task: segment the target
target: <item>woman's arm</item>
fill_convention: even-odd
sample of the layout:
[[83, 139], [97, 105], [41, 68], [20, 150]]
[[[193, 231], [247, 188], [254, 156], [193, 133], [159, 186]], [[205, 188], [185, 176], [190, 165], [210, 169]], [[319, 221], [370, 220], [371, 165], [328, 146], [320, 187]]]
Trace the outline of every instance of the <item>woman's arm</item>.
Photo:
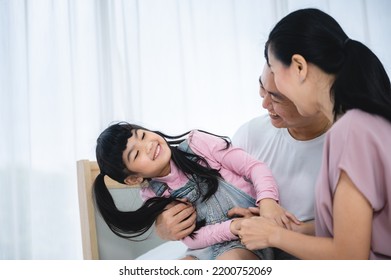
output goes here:
[[292, 230], [296, 232], [305, 234], [314, 236], [315, 234], [315, 225], [314, 220], [309, 220], [311, 221], [301, 222], [300, 225], [299, 225], [292, 223]]
[[371, 206], [365, 197], [358, 190], [345, 172], [342, 171], [337, 186], [333, 202], [333, 212], [334, 238], [314, 237], [287, 230], [277, 226], [275, 222], [262, 217], [256, 217], [244, 220], [240, 222], [238, 233], [246, 247], [251, 250], [269, 247], [277, 247], [301, 259], [368, 259], [370, 252], [371, 230], [373, 212]]

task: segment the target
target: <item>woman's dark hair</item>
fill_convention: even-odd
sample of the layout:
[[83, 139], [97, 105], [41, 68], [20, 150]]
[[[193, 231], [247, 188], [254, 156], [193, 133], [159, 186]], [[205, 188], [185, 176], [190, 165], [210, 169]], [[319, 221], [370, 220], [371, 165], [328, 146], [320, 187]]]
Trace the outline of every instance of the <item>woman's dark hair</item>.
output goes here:
[[289, 14], [276, 24], [270, 33], [264, 49], [266, 59], [268, 62], [268, 50], [272, 51], [275, 57], [289, 67], [293, 54], [300, 54], [310, 63], [314, 64], [327, 73], [335, 75], [335, 80], [330, 91], [330, 96], [334, 102], [334, 121], [340, 115], [351, 109], [357, 108], [372, 114], [380, 115], [391, 122], [391, 90], [389, 78], [381, 62], [371, 50], [363, 44], [348, 37], [337, 22], [329, 15], [317, 9], [309, 8], [295, 11]]
[[[174, 201], [180, 201], [173, 197], [156, 197], [149, 199], [138, 209], [134, 211], [122, 211], [117, 208], [113, 199], [104, 181], [105, 175], [120, 183], [124, 183], [127, 177], [134, 174], [125, 165], [122, 158], [123, 151], [125, 150], [128, 140], [138, 129], [149, 130], [140, 126], [124, 122], [120, 122], [110, 126], [101, 133], [97, 140], [96, 153], [97, 162], [100, 169], [100, 173], [95, 180], [93, 184], [93, 193], [98, 210], [109, 227], [116, 235], [125, 238], [137, 237], [145, 233], [153, 224], [158, 216], [168, 204]], [[218, 185], [218, 178], [221, 177], [219, 170], [211, 168], [206, 160], [201, 156], [178, 149], [179, 144], [184, 141], [184, 137], [189, 134], [189, 132], [176, 136], [172, 136], [166, 135], [158, 131], [151, 131], [158, 134], [164, 138], [168, 144], [172, 153], [171, 158], [175, 164], [189, 179], [194, 181], [199, 188], [201, 182], [206, 182], [208, 188], [203, 199], [207, 199], [216, 192]], [[218, 136], [225, 140], [228, 148], [230, 142], [227, 137]], [[202, 222], [197, 224], [195, 231], [203, 225]]]

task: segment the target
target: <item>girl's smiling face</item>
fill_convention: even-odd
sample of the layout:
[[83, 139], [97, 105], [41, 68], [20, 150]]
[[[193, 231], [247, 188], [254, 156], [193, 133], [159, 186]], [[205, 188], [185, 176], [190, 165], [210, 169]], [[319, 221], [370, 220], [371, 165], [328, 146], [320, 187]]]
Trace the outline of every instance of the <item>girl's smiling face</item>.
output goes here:
[[129, 138], [125, 149], [122, 155], [122, 158], [125, 165], [131, 172], [137, 174], [134, 176], [145, 178], [163, 177], [170, 173], [170, 168], [171, 150], [164, 138], [153, 132], [141, 129], [132, 130], [133, 135]]

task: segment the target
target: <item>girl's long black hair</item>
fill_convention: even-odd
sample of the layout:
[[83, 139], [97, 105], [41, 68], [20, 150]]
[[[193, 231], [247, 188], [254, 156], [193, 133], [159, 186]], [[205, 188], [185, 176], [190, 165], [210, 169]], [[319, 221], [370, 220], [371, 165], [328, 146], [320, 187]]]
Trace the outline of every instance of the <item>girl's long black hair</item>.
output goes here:
[[[122, 154], [126, 147], [128, 139], [139, 129], [149, 130], [140, 126], [124, 122], [120, 122], [110, 126], [101, 133], [97, 140], [96, 153], [97, 162], [100, 169], [100, 173], [95, 180], [93, 184], [93, 194], [97, 208], [109, 228], [117, 235], [124, 238], [133, 238], [141, 235], [148, 231], [155, 221], [158, 215], [162, 213], [167, 205], [174, 201], [180, 201], [173, 197], [154, 197], [145, 201], [143, 205], [138, 209], [134, 211], [122, 211], [117, 208], [104, 180], [105, 175], [120, 183], [124, 183], [126, 178], [134, 173], [127, 169], [122, 159]], [[201, 182], [206, 182], [208, 188], [203, 199], [207, 199], [216, 192], [218, 185], [218, 180], [221, 176], [218, 170], [211, 168], [206, 160], [201, 156], [178, 149], [178, 145], [183, 141], [190, 131], [177, 136], [170, 136], [158, 131], [151, 131], [163, 137], [169, 145], [172, 154], [171, 159], [175, 164], [189, 179], [194, 181], [199, 188]], [[215, 135], [225, 140], [228, 148], [230, 144], [230, 140], [226, 137]], [[198, 223], [195, 230], [202, 226], [202, 223]]]
[[276, 24], [270, 33], [265, 46], [265, 57], [268, 62], [268, 49], [272, 50], [274, 55], [284, 64], [290, 66], [293, 54], [300, 54], [309, 62], [314, 64], [327, 73], [335, 75], [335, 80], [331, 88], [330, 94], [334, 104], [333, 111], [335, 120], [349, 109], [357, 108], [369, 113], [381, 116], [391, 122], [391, 91], [390, 80], [381, 62], [371, 50], [362, 43], [349, 38], [337, 22], [329, 15], [317, 9], [308, 8], [295, 11], [289, 14]]

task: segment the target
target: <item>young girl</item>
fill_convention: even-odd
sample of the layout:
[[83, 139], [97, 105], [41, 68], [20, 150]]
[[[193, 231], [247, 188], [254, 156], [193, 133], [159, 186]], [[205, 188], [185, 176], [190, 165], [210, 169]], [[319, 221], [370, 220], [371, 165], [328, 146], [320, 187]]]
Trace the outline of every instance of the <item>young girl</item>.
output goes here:
[[[156, 218], [169, 203], [184, 198], [195, 206], [197, 211], [197, 226], [193, 234], [182, 240], [189, 248], [186, 259], [272, 259], [271, 249], [248, 251], [231, 231], [231, 221], [227, 216], [227, 211], [235, 206], [248, 207], [259, 205], [261, 215], [274, 218], [283, 224], [295, 219], [278, 206], [278, 190], [272, 174], [266, 165], [252, 158], [242, 150], [231, 146], [227, 138], [196, 130], [174, 137], [127, 123], [120, 123], [109, 126], [97, 139], [96, 156], [101, 171], [94, 183], [94, 193], [97, 206], [106, 223], [115, 234], [125, 238], [136, 237], [146, 232], [153, 224]], [[121, 183], [138, 186], [146, 180], [149, 184], [141, 189], [141, 195], [145, 202], [141, 208], [135, 211], [124, 212], [117, 209], [104, 181], [105, 174]]]

